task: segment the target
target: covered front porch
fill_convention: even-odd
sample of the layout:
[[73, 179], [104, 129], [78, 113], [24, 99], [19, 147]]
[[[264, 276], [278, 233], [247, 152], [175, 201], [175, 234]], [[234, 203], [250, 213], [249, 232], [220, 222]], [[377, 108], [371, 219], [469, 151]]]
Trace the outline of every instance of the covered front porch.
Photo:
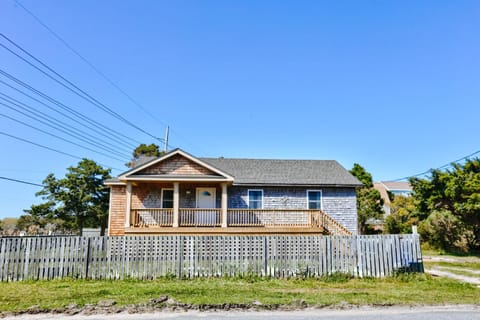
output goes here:
[[[232, 208], [228, 206], [228, 182], [190, 181], [181, 182], [177, 181], [164, 181], [160, 182], [142, 181], [127, 181], [126, 188], [125, 234], [288, 234], [328, 234], [344, 228], [320, 210], [298, 209], [268, 209]], [[239, 206], [249, 206], [246, 202]]]

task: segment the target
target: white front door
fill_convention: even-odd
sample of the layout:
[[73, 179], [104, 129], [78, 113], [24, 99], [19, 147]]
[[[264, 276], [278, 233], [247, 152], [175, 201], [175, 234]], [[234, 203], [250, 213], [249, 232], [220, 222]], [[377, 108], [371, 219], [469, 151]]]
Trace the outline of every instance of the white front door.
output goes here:
[[215, 208], [215, 202], [216, 188], [197, 188], [197, 208]]
[[[197, 208], [208, 209], [215, 208], [216, 204], [216, 188], [197, 188]], [[197, 225], [202, 226], [211, 226], [215, 224], [217, 219], [215, 210], [211, 211], [202, 210], [197, 212], [195, 217], [195, 221]]]

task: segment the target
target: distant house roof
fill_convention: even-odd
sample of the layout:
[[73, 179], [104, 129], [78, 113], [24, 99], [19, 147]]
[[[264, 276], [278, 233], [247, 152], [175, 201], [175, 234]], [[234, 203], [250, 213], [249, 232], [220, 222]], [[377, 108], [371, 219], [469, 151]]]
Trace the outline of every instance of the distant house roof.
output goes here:
[[[207, 168], [219, 176], [204, 175], [205, 180], [213, 179], [221, 177], [233, 182], [234, 185], [265, 185], [278, 186], [282, 185], [301, 186], [324, 186], [357, 187], [362, 185], [360, 181], [352, 175], [335, 160], [286, 160], [264, 159], [244, 159], [222, 158], [197, 158], [179, 149], [175, 149], [163, 156], [143, 163], [136, 167], [128, 171], [123, 173], [117, 178], [106, 181], [106, 184], [116, 184], [133, 177], [140, 180], [145, 180], [149, 178], [156, 179], [161, 177], [167, 179], [183, 178], [188, 179], [179, 175], [139, 175], [144, 170], [161, 162], [178, 155], [182, 156], [198, 164]], [[200, 176], [190, 177], [197, 180]]]
[[389, 192], [394, 195], [409, 196], [412, 192], [412, 187], [409, 182], [397, 181], [383, 181], [379, 182], [374, 182], [374, 188], [378, 190], [381, 196], [384, 201], [384, 208], [387, 214], [389, 214], [391, 201], [389, 194]]
[[403, 181], [383, 181], [379, 183], [386, 187], [384, 188], [389, 191], [412, 191], [412, 187], [409, 182]]

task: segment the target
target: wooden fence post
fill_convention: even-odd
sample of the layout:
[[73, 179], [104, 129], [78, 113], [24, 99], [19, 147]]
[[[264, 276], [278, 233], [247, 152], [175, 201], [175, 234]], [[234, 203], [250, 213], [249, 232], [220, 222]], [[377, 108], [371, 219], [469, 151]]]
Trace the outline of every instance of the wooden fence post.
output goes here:
[[184, 246], [184, 236], [179, 236], [179, 239], [177, 247], [178, 249], [177, 255], [178, 259], [178, 263], [177, 276], [178, 278], [182, 278], [183, 268], [183, 264]]
[[268, 251], [267, 236], [263, 236], [264, 248], [264, 276], [267, 276], [268, 274]]
[[85, 279], [89, 278], [88, 277], [90, 257], [91, 254], [90, 249], [91, 238], [89, 236], [87, 239], [87, 255], [85, 263], [86, 264], [85, 269]]

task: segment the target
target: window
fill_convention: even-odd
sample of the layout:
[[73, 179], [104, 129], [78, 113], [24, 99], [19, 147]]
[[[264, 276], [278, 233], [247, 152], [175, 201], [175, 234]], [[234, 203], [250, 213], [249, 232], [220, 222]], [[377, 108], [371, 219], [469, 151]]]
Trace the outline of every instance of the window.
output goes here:
[[262, 209], [263, 205], [263, 190], [248, 190], [248, 207], [251, 209]]
[[162, 208], [173, 208], [173, 189], [162, 189]]
[[321, 210], [322, 208], [322, 194], [321, 190], [309, 190], [307, 191], [308, 205], [308, 209], [312, 209]]

